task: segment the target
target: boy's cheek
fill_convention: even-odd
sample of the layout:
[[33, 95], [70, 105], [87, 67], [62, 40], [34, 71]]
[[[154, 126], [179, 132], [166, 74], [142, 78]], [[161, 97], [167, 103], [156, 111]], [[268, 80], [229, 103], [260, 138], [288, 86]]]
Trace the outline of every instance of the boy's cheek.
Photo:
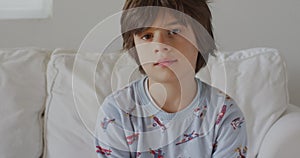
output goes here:
[[156, 62], [154, 58], [152, 57], [154, 56], [148, 55], [151, 53], [138, 53], [139, 60], [141, 65], [147, 65], [151, 64], [151, 65], [155, 63]]
[[155, 57], [153, 53], [151, 51], [151, 46], [150, 48], [149, 44], [140, 44], [142, 45], [137, 45], [136, 48], [137, 54], [139, 59], [141, 63], [152, 63], [150, 62], [154, 63], [155, 61]]
[[151, 49], [152, 47], [153, 49], [153, 44], [144, 42], [145, 43], [138, 43], [136, 44], [136, 48], [138, 52], [145, 52], [146, 50], [148, 53]]

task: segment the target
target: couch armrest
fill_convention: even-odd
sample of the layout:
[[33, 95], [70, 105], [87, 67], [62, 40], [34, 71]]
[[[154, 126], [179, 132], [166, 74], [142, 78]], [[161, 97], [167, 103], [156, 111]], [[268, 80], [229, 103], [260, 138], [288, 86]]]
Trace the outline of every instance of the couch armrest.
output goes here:
[[270, 129], [266, 135], [262, 143], [259, 151], [258, 158], [278, 158], [295, 157], [299, 157], [300, 151], [299, 147], [300, 145], [300, 108], [294, 105], [289, 105], [287, 109], [284, 113], [274, 124]]

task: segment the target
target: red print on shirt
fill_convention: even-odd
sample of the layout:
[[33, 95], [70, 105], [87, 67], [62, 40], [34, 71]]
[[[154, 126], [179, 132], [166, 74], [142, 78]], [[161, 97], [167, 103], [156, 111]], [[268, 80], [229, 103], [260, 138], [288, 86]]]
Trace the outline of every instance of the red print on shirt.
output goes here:
[[128, 145], [129, 144], [130, 145], [134, 143], [137, 139], [139, 135], [139, 133], [135, 133], [131, 135], [126, 137]]
[[96, 152], [102, 154], [103, 155], [107, 155], [105, 156], [111, 155], [111, 152], [113, 152], [109, 149], [102, 148], [101, 146], [97, 146], [95, 147], [99, 150], [96, 150]]
[[219, 124], [224, 116], [226, 112], [227, 106], [225, 105], [224, 104], [220, 113], [219, 113], [217, 117], [216, 124]]

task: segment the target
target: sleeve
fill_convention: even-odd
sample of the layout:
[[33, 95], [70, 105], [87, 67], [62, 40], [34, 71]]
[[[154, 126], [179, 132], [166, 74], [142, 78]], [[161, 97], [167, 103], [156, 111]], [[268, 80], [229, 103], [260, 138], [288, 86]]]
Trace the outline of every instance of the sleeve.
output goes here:
[[216, 138], [213, 147], [214, 149], [212, 158], [245, 158], [247, 153], [247, 136], [246, 125], [244, 117], [242, 112], [241, 112], [239, 108], [233, 100], [227, 97], [227, 98], [222, 106], [220, 111], [217, 116], [216, 121]]
[[102, 105], [99, 109], [97, 117], [97, 121], [95, 131], [95, 149], [97, 154], [99, 158], [111, 158], [130, 157], [130, 154], [125, 135], [125, 132], [123, 126], [122, 116], [124, 112], [114, 103], [113, 99], [109, 98], [106, 98]]

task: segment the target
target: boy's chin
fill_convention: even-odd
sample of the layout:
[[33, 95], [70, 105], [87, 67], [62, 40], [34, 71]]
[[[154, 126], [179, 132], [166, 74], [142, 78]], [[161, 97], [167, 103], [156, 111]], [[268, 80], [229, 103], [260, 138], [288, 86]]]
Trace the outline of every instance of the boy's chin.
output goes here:
[[148, 74], [146, 73], [149, 78], [149, 80], [151, 80], [153, 82], [159, 83], [163, 83], [178, 82], [178, 78], [177, 77], [174, 73], [170, 71], [165, 71], [167, 72], [154, 73], [156, 72], [148, 73]]

